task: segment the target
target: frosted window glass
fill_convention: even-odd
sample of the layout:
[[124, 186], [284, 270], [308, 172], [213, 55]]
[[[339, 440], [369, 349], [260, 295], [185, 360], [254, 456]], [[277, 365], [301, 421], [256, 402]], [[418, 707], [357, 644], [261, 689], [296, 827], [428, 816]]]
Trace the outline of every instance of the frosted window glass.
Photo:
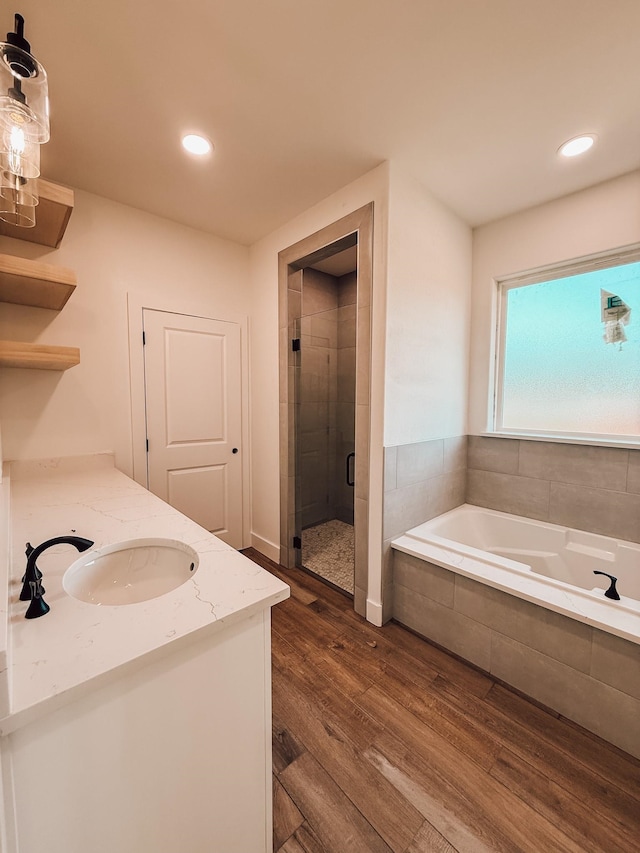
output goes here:
[[[504, 342], [502, 397], [502, 429], [640, 436], [640, 261], [604, 269], [509, 289], [506, 293], [506, 328]], [[631, 309], [630, 322], [623, 328], [628, 340], [623, 343], [604, 343], [604, 325], [601, 320], [601, 288], [615, 294]]]

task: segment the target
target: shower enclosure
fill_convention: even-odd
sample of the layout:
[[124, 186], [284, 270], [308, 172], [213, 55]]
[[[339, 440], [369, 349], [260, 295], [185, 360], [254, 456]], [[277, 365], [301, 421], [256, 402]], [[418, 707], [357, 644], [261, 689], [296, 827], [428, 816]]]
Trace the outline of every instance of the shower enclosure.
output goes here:
[[[373, 203], [369, 203], [278, 252], [279, 307], [280, 493], [280, 562], [284, 567], [305, 566], [349, 594], [352, 589], [354, 611], [366, 616], [370, 568], [369, 542], [371, 453], [379, 455], [377, 442], [372, 451], [370, 436], [372, 426], [370, 395], [373, 270]], [[324, 559], [315, 562], [316, 538]], [[348, 534], [347, 544], [342, 544], [336, 531]], [[322, 564], [342, 574], [330, 577]], [[328, 539], [333, 555], [321, 544]]]
[[296, 550], [296, 565], [306, 568], [349, 594], [354, 593], [354, 511], [356, 373], [357, 249], [355, 245], [321, 262], [301, 270], [301, 316], [295, 319], [294, 356], [297, 360], [294, 385], [295, 497], [295, 527], [300, 546]]

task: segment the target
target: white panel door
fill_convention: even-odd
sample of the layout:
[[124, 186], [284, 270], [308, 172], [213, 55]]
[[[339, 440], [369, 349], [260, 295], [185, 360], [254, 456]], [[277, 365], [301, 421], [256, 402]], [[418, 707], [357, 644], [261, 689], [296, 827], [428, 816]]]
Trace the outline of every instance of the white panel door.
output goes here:
[[148, 489], [235, 548], [242, 547], [241, 389], [241, 363], [240, 326], [234, 323], [143, 309], [148, 478]]

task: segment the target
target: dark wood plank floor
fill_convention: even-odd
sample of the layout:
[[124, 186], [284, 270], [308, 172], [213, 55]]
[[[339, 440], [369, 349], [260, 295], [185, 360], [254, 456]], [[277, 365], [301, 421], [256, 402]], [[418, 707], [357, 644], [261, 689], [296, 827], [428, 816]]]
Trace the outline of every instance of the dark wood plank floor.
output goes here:
[[550, 851], [640, 851], [640, 762], [566, 720], [531, 703], [485, 675], [393, 623], [379, 630], [353, 613], [351, 601], [300, 570], [284, 570], [251, 549], [244, 553], [291, 585], [292, 598], [273, 608], [273, 698], [274, 852], [279, 853], [401, 853], [491, 851], [546, 853]]

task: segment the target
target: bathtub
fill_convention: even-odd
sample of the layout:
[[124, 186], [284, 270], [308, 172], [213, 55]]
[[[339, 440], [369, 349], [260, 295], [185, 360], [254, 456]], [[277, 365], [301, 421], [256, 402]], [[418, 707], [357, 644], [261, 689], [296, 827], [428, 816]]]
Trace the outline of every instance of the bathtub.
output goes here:
[[[599, 535], [469, 505], [464, 505], [409, 530], [392, 542], [392, 548], [423, 560], [640, 645], [640, 545]], [[595, 572], [604, 572], [617, 578], [618, 601], [611, 600], [603, 595], [610, 585], [610, 579]]]

